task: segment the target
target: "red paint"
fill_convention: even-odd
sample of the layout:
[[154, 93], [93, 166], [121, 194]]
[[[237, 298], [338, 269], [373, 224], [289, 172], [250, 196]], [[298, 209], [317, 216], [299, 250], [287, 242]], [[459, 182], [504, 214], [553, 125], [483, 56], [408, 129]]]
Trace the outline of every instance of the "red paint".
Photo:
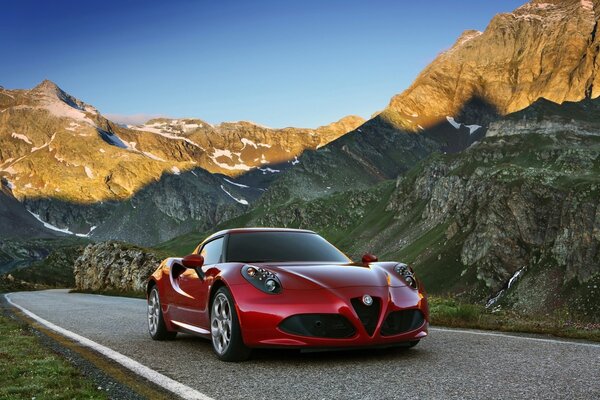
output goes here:
[[367, 264], [378, 261], [378, 257], [372, 254], [368, 253], [367, 253], [363, 255], [362, 260], [363, 264]]
[[[395, 262], [378, 262], [375, 256], [367, 254], [362, 258], [363, 264], [311, 263], [262, 263], [253, 265], [267, 269], [277, 275], [281, 283], [282, 289], [280, 294], [267, 294], [251, 285], [241, 274], [242, 263], [223, 263], [203, 266], [198, 255], [166, 259], [150, 278], [149, 284], [157, 284], [166, 324], [169, 330], [179, 330], [172, 320], [210, 331], [209, 322], [210, 299], [212, 286], [224, 284], [229, 288], [234, 298], [245, 344], [250, 347], [343, 347], [383, 345], [416, 340], [427, 336], [429, 313], [425, 291], [420, 283], [418, 290], [409, 287], [394, 270]], [[285, 318], [298, 314], [341, 314], [354, 326], [356, 333], [351, 338], [337, 339], [294, 335], [282, 331], [278, 326]], [[411, 331], [391, 336], [382, 336], [379, 331], [390, 312], [418, 308], [426, 319], [421, 326]], [[372, 336], [368, 334], [351, 303], [351, 298], [360, 298], [367, 294], [382, 301], [376, 328]], [[219, 235], [244, 234], [244, 230], [219, 231]], [[203, 280], [194, 268], [198, 268], [205, 275]]]
[[193, 254], [186, 256], [182, 259], [182, 263], [184, 267], [189, 268], [198, 268], [202, 267], [204, 263], [204, 259], [203, 256], [196, 254]]

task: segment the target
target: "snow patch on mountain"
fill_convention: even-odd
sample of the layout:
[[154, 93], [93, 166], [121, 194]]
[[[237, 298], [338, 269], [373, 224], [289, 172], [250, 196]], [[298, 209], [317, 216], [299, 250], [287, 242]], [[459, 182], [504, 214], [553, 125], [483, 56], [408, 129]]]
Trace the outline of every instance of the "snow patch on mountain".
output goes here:
[[447, 121], [456, 129], [460, 129], [462, 125], [469, 129], [469, 133], [472, 134], [479, 129], [483, 127], [482, 126], [475, 124], [467, 125], [456, 121], [453, 117], [447, 116], [446, 117]]
[[[183, 137], [177, 135], [172, 133], [166, 132], [161, 128], [157, 128], [157, 126], [164, 126], [161, 124], [156, 123], [148, 125], [137, 125], [139, 126], [130, 125], [126, 126], [130, 129], [148, 132], [156, 134], [170, 139], [177, 140], [181, 140], [186, 142], [193, 146], [202, 149], [200, 150], [205, 150], [204, 148], [195, 142], [187, 138]], [[201, 125], [198, 126], [201, 127]]]
[[145, 151], [141, 153], [143, 154], [149, 158], [150, 158], [156, 161], [160, 161], [164, 162], [165, 160], [149, 152], [145, 152]]
[[224, 169], [231, 170], [243, 170], [247, 171], [251, 169], [251, 167], [243, 163], [239, 163], [232, 165], [218, 161], [217, 158], [221, 157], [225, 157], [231, 159], [234, 163], [233, 158], [234, 154], [240, 162], [241, 160], [241, 153], [237, 152], [232, 152], [229, 150], [223, 149], [219, 149], [215, 148], [212, 155], [208, 157], [218, 166]]
[[246, 148], [246, 146], [251, 146], [255, 148], [256, 149], [259, 147], [271, 148], [272, 146], [271, 144], [257, 143], [249, 139], [245, 138], [241, 138], [240, 140], [244, 145], [242, 148], [242, 150]]
[[230, 180], [226, 178], [222, 178], [225, 179], [223, 180], [232, 185], [234, 185], [243, 188], [250, 188], [249, 186], [242, 184], [237, 183]]
[[79, 126], [81, 125], [73, 121], [72, 120], [69, 124], [69, 126], [64, 129], [75, 132]]
[[264, 173], [262, 174], [266, 174], [267, 172], [272, 173], [278, 173], [282, 172], [280, 170], [272, 169], [267, 167], [265, 168], [259, 168], [261, 167], [257, 168]]
[[249, 205], [248, 201], [244, 199], [239, 199], [235, 197], [229, 192], [225, 189], [223, 185], [220, 185], [221, 189], [230, 197], [237, 202], [244, 205]]
[[57, 117], [67, 118], [85, 123], [93, 126], [96, 124], [86, 115], [85, 111], [96, 113], [98, 112], [91, 106], [82, 107], [75, 102], [57, 87], [44, 87], [39, 89], [36, 93], [40, 101], [39, 103], [41, 107]]
[[[92, 226], [89, 231], [85, 234], [72, 232], [69, 228], [60, 228], [45, 221], [40, 217], [40, 215], [33, 212], [29, 210], [27, 210], [31, 215], [44, 225], [44, 227], [50, 230], [80, 237], [89, 237], [92, 233], [98, 226]], [[55, 191], [60, 193], [60, 189], [57, 188]]]
[[95, 176], [92, 169], [88, 166], [84, 166], [84, 170], [89, 179], [93, 179]]
[[56, 133], [54, 133], [51, 138], [49, 142], [47, 142], [41, 146], [39, 147], [32, 147], [31, 152], [32, 153], [47, 147], [53, 142], [56, 136]]
[[507, 289], [511, 289], [510, 288], [512, 285], [519, 277], [523, 272], [524, 271], [524, 267], [515, 272], [515, 273], [510, 279], [508, 283]]
[[254, 147], [256, 150], [257, 146], [252, 140], [245, 138], [241, 138], [240, 140], [244, 145], [242, 148], [242, 150], [246, 148], [247, 145]]
[[461, 124], [457, 122], [456, 122], [454, 118], [449, 116], [446, 116], [447, 121], [456, 129], [460, 129]]
[[472, 125], [465, 125], [469, 130], [470, 134], [472, 134], [476, 131], [482, 127], [482, 126], [474, 124]]
[[21, 134], [16, 134], [18, 133], [14, 132], [11, 135], [11, 137], [21, 140], [31, 145], [32, 145], [32, 143], [29, 138], [25, 135]]
[[130, 149], [130, 146], [114, 133], [98, 129], [99, 135], [100, 133], [101, 138], [111, 145], [126, 149]]
[[56, 226], [46, 222], [44, 220], [43, 221], [39, 215], [29, 210], [26, 210], [32, 215], [48, 229], [55, 231], [64, 233], [72, 235], [74, 235], [74, 233], [67, 228], [60, 228]]

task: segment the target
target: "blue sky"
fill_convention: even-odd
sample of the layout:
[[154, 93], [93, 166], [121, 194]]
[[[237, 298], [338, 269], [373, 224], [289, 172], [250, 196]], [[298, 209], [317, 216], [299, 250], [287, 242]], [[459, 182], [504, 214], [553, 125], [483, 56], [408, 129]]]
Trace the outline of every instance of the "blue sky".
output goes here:
[[367, 117], [386, 106], [391, 97], [407, 88], [422, 68], [453, 43], [464, 29], [484, 29], [495, 13], [511, 11], [526, 1], [452, 0], [431, 0], [427, 1], [389, 0], [216, 1], [40, 1], [3, 1], [0, 29], [0, 84], [7, 88], [31, 88], [45, 78], [52, 80], [69, 93], [95, 106], [104, 114], [185, 117], [197, 117], [212, 123], [237, 120], [249, 120], [275, 127], [291, 126], [314, 127], [329, 123], [349, 114]]

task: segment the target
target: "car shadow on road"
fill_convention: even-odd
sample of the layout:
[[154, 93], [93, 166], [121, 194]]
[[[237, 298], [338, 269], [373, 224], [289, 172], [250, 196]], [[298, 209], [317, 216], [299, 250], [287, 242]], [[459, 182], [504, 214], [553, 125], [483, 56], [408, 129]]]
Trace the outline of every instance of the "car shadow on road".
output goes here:
[[[254, 349], [249, 363], [275, 362], [280, 363], [298, 364], [307, 363], [314, 364], [335, 362], [341, 364], [345, 363], [352, 364], [359, 362], [380, 361], [411, 362], [417, 360], [429, 359], [432, 355], [426, 343], [420, 343], [412, 348], [400, 347], [378, 348], [340, 349], [314, 350], [282, 349]], [[184, 343], [193, 347], [200, 353], [212, 353], [212, 346], [209, 340], [190, 335], [180, 334], [174, 342]]]

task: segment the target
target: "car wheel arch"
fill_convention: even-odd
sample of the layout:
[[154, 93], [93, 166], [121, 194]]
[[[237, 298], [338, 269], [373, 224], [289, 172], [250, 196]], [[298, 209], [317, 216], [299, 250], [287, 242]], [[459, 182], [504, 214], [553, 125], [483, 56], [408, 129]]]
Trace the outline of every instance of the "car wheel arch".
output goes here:
[[153, 279], [150, 279], [147, 284], [146, 287], [146, 297], [148, 297], [149, 296], [152, 289], [156, 286], [157, 286], [157, 282]]
[[211, 306], [212, 308], [212, 303], [216, 293], [221, 287], [225, 287], [231, 292], [230, 288], [226, 284], [222, 279], [216, 279], [213, 284], [210, 288], [210, 290], [208, 298], [208, 308], [209, 310]]
[[214, 298], [217, 292], [220, 288], [224, 287], [228, 290], [230, 294], [233, 299], [235, 307], [234, 308], [235, 311], [239, 320], [241, 321], [240, 314], [234, 294], [230, 286], [226, 284], [226, 282], [222, 279], [216, 279], [210, 289], [208, 300], [207, 310], [210, 314], [210, 312]]

